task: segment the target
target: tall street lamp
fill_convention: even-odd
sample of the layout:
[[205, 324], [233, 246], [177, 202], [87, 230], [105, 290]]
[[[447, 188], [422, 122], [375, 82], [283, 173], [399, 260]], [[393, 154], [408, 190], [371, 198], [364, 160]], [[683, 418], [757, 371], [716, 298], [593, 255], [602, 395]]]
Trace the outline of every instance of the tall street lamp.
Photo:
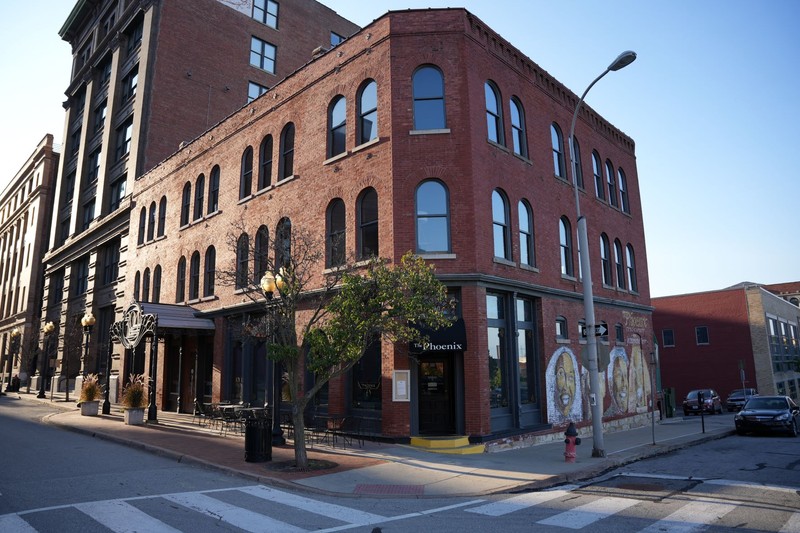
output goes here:
[[573, 137], [578, 114], [586, 95], [593, 86], [610, 71], [617, 71], [632, 63], [637, 57], [634, 51], [626, 51], [621, 54], [596, 78], [589, 85], [583, 93], [575, 108], [569, 133], [569, 147], [578, 225], [579, 258], [583, 280], [583, 294], [586, 329], [590, 384], [590, 402], [592, 415], [593, 437], [592, 457], [605, 457], [602, 421], [602, 398], [596, 397], [600, 382], [598, 365], [597, 342], [595, 332], [595, 318], [590, 261], [590, 248], [587, 235], [587, 222], [585, 217], [581, 215], [578, 183], [577, 178], [577, 162], [574, 154]]
[[50, 340], [51, 336], [55, 329], [55, 326], [52, 321], [48, 321], [43, 328], [43, 332], [45, 337], [44, 344], [44, 352], [42, 355], [40, 374], [40, 384], [39, 391], [36, 398], [45, 398], [46, 381], [49, 367]]
[[[280, 424], [281, 380], [281, 371], [280, 364], [271, 359], [272, 369], [272, 396], [271, 400], [272, 406], [272, 445], [284, 445], [285, 441]], [[269, 321], [269, 332], [274, 327], [276, 310], [273, 305], [269, 305], [275, 294], [286, 285], [279, 271], [277, 277], [270, 272], [266, 272], [260, 282], [260, 286], [264, 294], [268, 301]], [[268, 338], [273, 336], [275, 332], [271, 332]]]
[[86, 366], [89, 356], [89, 346], [92, 329], [96, 321], [94, 316], [88, 309], [80, 321], [83, 328], [85, 340], [84, 349], [84, 355], [81, 367], [81, 373], [85, 378], [86, 374]]

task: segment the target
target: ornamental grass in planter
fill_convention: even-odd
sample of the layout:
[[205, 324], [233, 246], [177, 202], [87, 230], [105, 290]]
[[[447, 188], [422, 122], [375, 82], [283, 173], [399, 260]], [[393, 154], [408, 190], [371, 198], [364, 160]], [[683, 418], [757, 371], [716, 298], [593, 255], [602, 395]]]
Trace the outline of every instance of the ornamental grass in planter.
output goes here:
[[99, 399], [102, 394], [102, 389], [97, 374], [89, 374], [84, 377], [82, 385], [78, 404], [81, 409], [81, 414], [85, 416], [97, 416], [99, 409]]
[[124, 387], [122, 392], [121, 403], [124, 409], [125, 423], [130, 425], [135, 424], [143, 424], [143, 419], [144, 409], [147, 405], [147, 399], [146, 388], [144, 382], [144, 376], [140, 374], [131, 374], [128, 385]]

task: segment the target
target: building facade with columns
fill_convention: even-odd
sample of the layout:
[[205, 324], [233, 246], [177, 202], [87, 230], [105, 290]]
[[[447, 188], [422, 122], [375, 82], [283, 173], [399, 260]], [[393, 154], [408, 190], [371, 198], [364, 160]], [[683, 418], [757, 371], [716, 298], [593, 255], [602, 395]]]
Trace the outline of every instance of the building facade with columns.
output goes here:
[[[90, 372], [106, 373], [105, 352], [110, 345], [109, 326], [120, 318], [132, 295], [125, 292], [127, 255], [136, 248], [129, 241], [130, 212], [136, 210], [131, 198], [137, 178], [192, 139], [237, 110], [310, 59], [315, 49], [328, 48], [359, 28], [315, 0], [249, 0], [245, 1], [219, 0], [168, 1], [164, 0], [78, 0], [58, 33], [73, 49], [73, 70], [66, 89], [65, 147], [59, 164], [48, 252], [45, 257], [45, 292], [40, 304], [44, 318], [55, 323], [56, 352], [69, 379]], [[79, 319], [88, 312], [97, 318], [87, 352], [81, 349], [83, 334]]]
[[[158, 349], [158, 408], [191, 410], [193, 401], [268, 402], [270, 377], [263, 342], [246, 338], [248, 319], [264, 309], [244, 296], [245, 284], [257, 284], [263, 269], [243, 251], [271, 257], [284, 252], [288, 234], [301, 230], [317, 237], [327, 253], [317, 266], [319, 273], [337, 267], [344, 256], [399, 258], [409, 250], [428, 260], [459, 304], [455, 326], [433, 334], [427, 346], [375, 345], [345, 378], [330, 383], [313, 407], [315, 412], [357, 418], [364, 433], [401, 440], [415, 435], [467, 434], [473, 441], [519, 443], [534, 435], [561, 433], [570, 421], [581, 427], [590, 425], [590, 402], [598, 398], [607, 424], [623, 424], [651, 409], [653, 385], [651, 301], [634, 141], [590, 107], [584, 105], [577, 124], [578, 187], [583, 215], [587, 217], [600, 351], [601, 390], [589, 395], [583, 322], [582, 275], [578, 263], [574, 188], [566, 150], [566, 132], [579, 97], [473, 15], [464, 9], [409, 10], [388, 13], [307, 64], [143, 175], [135, 187], [123, 291], [152, 306], [191, 308], [195, 318], [214, 325], [164, 334]], [[236, 287], [221, 283], [219, 272], [233, 269], [244, 283]]]

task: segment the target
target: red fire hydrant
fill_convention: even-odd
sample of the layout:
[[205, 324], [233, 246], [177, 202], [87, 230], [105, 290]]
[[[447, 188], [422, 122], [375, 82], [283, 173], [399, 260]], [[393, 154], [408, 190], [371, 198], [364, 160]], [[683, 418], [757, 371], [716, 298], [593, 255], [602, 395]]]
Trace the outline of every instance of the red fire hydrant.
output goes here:
[[577, 436], [578, 434], [574, 424], [571, 421], [565, 433], [566, 438], [565, 440], [566, 446], [564, 454], [566, 463], [574, 463], [576, 460], [576, 445], [581, 445], [581, 439]]

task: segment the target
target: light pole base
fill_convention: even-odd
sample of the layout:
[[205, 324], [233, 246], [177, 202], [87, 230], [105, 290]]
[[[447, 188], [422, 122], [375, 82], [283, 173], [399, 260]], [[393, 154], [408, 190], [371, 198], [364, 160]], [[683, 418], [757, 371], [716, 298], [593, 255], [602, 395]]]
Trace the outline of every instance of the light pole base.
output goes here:
[[592, 457], [595, 458], [605, 458], [606, 456], [605, 451], [601, 449], [593, 448], [592, 453]]

